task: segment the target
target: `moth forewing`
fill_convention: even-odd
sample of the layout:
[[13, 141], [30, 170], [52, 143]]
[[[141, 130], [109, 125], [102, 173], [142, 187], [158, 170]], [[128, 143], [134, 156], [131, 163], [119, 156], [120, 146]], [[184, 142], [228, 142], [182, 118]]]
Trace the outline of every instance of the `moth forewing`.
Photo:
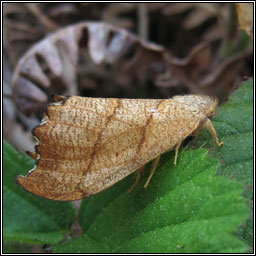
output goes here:
[[54, 97], [55, 103], [51, 104], [46, 111], [46, 116], [40, 125], [34, 129], [34, 134], [39, 143], [35, 148], [37, 156], [37, 164], [27, 176], [18, 176], [17, 180], [19, 184], [32, 193], [49, 199], [66, 201], [79, 199], [99, 192], [111, 186], [120, 180], [142, 167], [148, 162], [176, 146], [176, 159], [179, 146], [186, 137], [194, 133], [198, 133], [205, 121], [217, 145], [218, 140], [213, 126], [207, 118], [215, 114], [217, 104], [216, 100], [206, 96], [196, 95], [187, 96], [177, 96], [171, 99], [161, 99], [157, 100], [147, 99], [115, 99], [89, 98], [74, 96], [64, 98], [60, 97]]

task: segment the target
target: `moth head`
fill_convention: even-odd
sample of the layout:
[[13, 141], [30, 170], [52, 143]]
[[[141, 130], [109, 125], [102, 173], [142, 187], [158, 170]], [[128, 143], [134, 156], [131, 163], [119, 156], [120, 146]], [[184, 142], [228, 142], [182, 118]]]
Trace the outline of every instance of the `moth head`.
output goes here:
[[180, 102], [184, 104], [186, 104], [192, 107], [195, 107], [195, 109], [199, 110], [200, 113], [207, 118], [211, 118], [215, 114], [218, 103], [218, 99], [216, 98], [211, 97], [203, 95], [186, 95], [184, 96], [176, 96], [172, 99], [175, 99], [176, 102]]
[[213, 119], [211, 118], [215, 115], [217, 106], [218, 104], [218, 99], [216, 98], [212, 98], [207, 96], [208, 100], [207, 98], [207, 104], [205, 110], [207, 114], [207, 117], [211, 119]]

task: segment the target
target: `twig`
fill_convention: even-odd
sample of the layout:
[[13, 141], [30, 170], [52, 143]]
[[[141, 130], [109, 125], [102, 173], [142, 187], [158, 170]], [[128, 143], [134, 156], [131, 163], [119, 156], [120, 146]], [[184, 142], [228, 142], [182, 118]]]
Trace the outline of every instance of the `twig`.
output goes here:
[[147, 7], [145, 3], [138, 3], [137, 6], [138, 6], [137, 10], [138, 16], [138, 31], [139, 37], [143, 40], [147, 41], [148, 39], [148, 29], [149, 25], [148, 18], [148, 12]]

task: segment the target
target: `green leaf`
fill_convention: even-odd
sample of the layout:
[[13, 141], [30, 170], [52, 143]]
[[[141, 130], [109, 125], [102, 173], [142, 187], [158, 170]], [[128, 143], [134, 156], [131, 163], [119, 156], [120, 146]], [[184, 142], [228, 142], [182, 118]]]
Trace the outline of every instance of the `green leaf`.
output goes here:
[[142, 178], [132, 193], [128, 194], [127, 191], [135, 180], [136, 174], [131, 175], [114, 186], [90, 198], [83, 200], [79, 213], [79, 220], [84, 231], [84, 235], [78, 238], [70, 240], [62, 244], [53, 246], [53, 253], [98, 253], [102, 252], [123, 253], [155, 253], [159, 252], [172, 253], [220, 253], [245, 252], [249, 247], [232, 235], [248, 216], [248, 208], [243, 197], [241, 198], [242, 186], [236, 181], [215, 175], [217, 170], [218, 161], [211, 157], [207, 156], [207, 150], [203, 149], [185, 151], [179, 154], [177, 166], [173, 167], [173, 152], [170, 160], [170, 153], [162, 155], [159, 166], [146, 191], [143, 187], [150, 170], [151, 164], [147, 164]]
[[22, 243], [12, 242], [7, 242], [3, 241], [3, 253], [7, 254], [7, 253], [11, 254], [12, 253], [16, 253], [16, 254], [20, 253], [29, 254], [27, 253], [32, 253], [32, 247], [35, 245], [30, 245]]
[[3, 236], [5, 241], [28, 243], [44, 243], [55, 244], [61, 240], [69, 229], [74, 217], [74, 211], [71, 203], [51, 201], [31, 194], [23, 189], [15, 183], [15, 177], [18, 175], [24, 175], [34, 166], [34, 161], [25, 155], [19, 153], [12, 147], [8, 143], [4, 142], [3, 145]]
[[[253, 207], [252, 201], [253, 199], [253, 94], [253, 81], [250, 79], [242, 84], [230, 97], [226, 104], [225, 104], [219, 108], [215, 117], [214, 118], [213, 123], [218, 133], [218, 138], [224, 142], [223, 147], [217, 149], [206, 130], [202, 131], [195, 141], [194, 145], [198, 147], [203, 145], [207, 148], [214, 148], [211, 154], [220, 160], [220, 168], [218, 172], [219, 175], [225, 175], [242, 183], [244, 187], [244, 196], [251, 201], [252, 211]], [[251, 247], [253, 242], [253, 215], [248, 219], [247, 224], [238, 231], [238, 236], [244, 239]]]

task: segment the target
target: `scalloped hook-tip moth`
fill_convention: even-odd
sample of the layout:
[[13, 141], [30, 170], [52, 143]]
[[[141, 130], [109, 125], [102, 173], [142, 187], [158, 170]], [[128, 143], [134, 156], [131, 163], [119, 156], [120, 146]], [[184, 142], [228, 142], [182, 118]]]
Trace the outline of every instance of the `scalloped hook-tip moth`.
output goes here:
[[177, 160], [178, 150], [183, 140], [190, 135], [195, 136], [205, 126], [212, 136], [217, 146], [221, 146], [223, 142], [219, 142], [210, 118], [216, 113], [217, 99], [201, 95], [187, 95], [183, 96], [176, 96], [170, 99], [126, 99], [104, 98], [92, 98], [73, 96], [69, 97], [53, 96], [54, 103], [49, 105], [40, 124], [32, 130], [37, 142], [34, 152], [29, 155], [37, 160], [34, 167], [26, 176], [17, 176], [16, 180], [22, 187], [32, 193], [45, 198], [62, 201], [77, 200], [97, 193], [109, 187], [142, 167], [151, 160], [156, 159], [149, 177], [145, 186], [146, 187], [156, 168], [161, 154], [175, 148], [175, 165]]

